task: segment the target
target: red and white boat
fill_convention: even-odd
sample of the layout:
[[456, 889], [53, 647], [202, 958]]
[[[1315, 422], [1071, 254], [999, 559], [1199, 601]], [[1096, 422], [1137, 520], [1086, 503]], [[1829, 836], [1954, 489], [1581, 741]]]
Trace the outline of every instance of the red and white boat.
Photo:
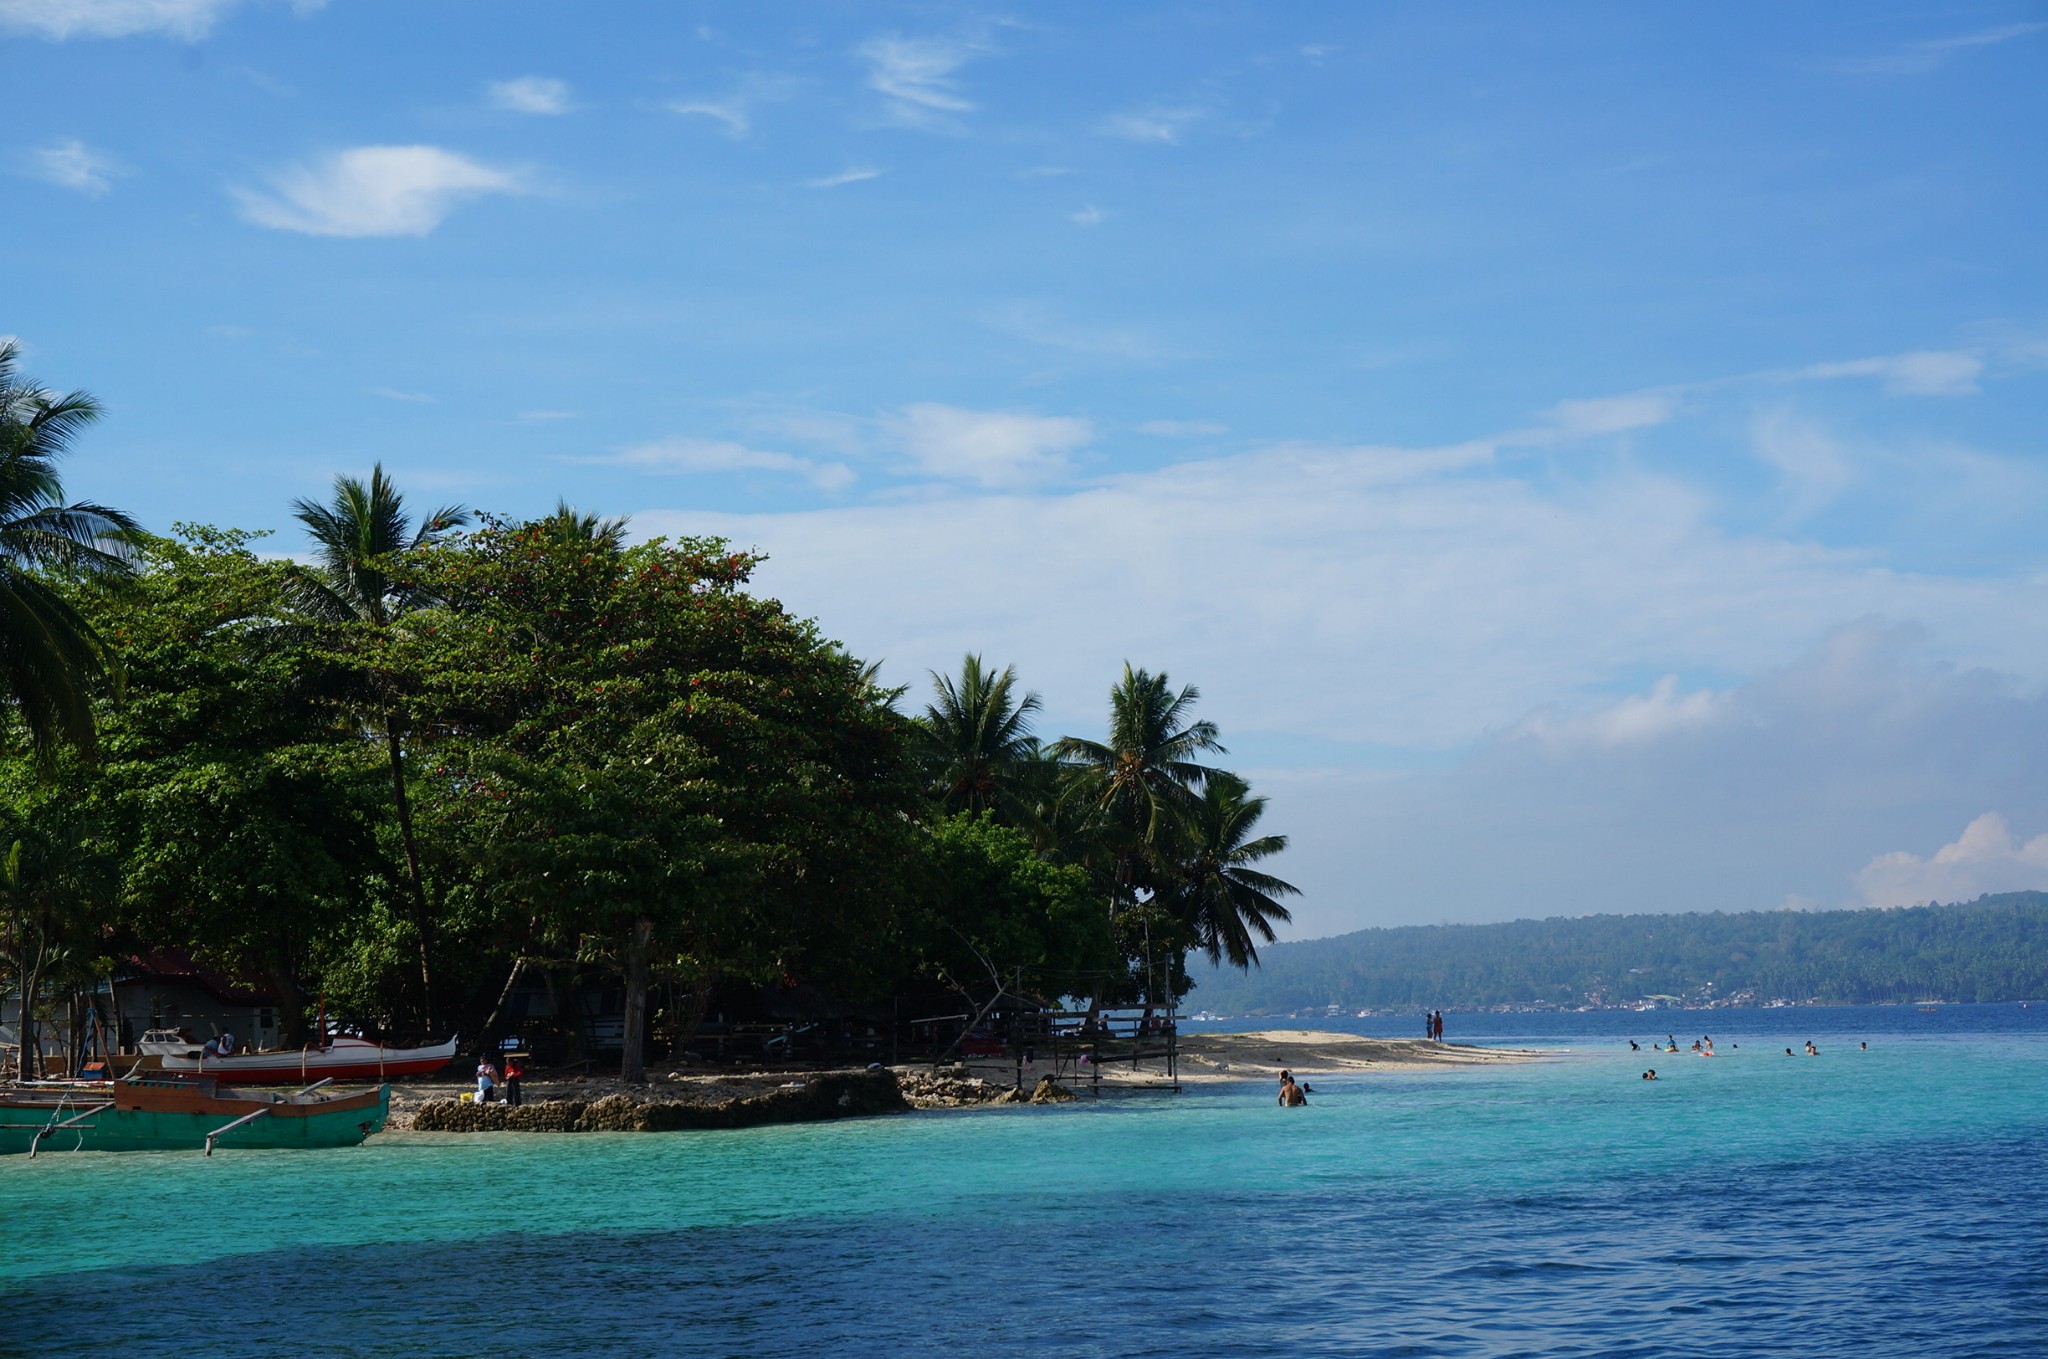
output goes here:
[[454, 1057], [458, 1041], [455, 1036], [440, 1044], [413, 1047], [391, 1047], [359, 1037], [336, 1035], [323, 1046], [309, 1045], [303, 1049], [241, 1053], [227, 1056], [211, 1055], [175, 1031], [151, 1030], [138, 1046], [143, 1053], [157, 1056], [165, 1071], [200, 1072], [243, 1083], [299, 1083], [319, 1079], [382, 1079], [395, 1076], [430, 1074], [447, 1065]]

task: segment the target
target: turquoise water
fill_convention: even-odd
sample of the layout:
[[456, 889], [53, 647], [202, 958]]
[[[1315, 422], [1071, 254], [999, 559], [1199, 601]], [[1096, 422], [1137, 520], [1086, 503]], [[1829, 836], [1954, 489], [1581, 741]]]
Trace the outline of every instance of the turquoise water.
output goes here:
[[2048, 1044], [2032, 1020], [1985, 1009], [1979, 1021], [1927, 1034], [1907, 1015], [1868, 1017], [1869, 1053], [1829, 1034], [1819, 1059], [1783, 1056], [1805, 1033], [1737, 1035], [1741, 1050], [1710, 1059], [1631, 1052], [1607, 1032], [1552, 1037], [1571, 1049], [1530, 1066], [1321, 1079], [1309, 1110], [1278, 1111], [1263, 1084], [1045, 1109], [988, 1110], [726, 1133], [557, 1137], [386, 1135], [346, 1152], [56, 1156], [0, 1161], [0, 1353], [471, 1355], [1043, 1354], [1048, 1355], [2035, 1355], [2048, 1353]]

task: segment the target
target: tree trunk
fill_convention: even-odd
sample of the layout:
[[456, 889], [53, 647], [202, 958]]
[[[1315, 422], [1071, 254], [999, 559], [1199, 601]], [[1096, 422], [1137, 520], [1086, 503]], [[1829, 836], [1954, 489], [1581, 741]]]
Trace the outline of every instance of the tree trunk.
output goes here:
[[297, 983], [290, 970], [281, 964], [274, 963], [265, 969], [280, 997], [279, 1016], [279, 1046], [286, 1049], [298, 1049], [306, 1044], [309, 1027], [305, 1017], [306, 993]]
[[506, 1011], [515, 988], [526, 966], [525, 957], [515, 957], [507, 978], [492, 1012], [482, 1028], [480, 1036], [487, 1044], [496, 1039]]
[[34, 1013], [35, 1002], [40, 992], [42, 967], [45, 955], [44, 941], [45, 933], [40, 928], [34, 964], [26, 964], [27, 953], [24, 947], [25, 970], [22, 986], [22, 1002], [20, 1032], [20, 1070], [22, 1080], [47, 1075], [40, 1050], [39, 1025]]
[[433, 1029], [433, 1001], [430, 960], [430, 919], [404, 776], [401, 742], [395, 712], [387, 709], [385, 717], [388, 756], [396, 815], [407, 871], [407, 881], [414, 914], [418, 942], [422, 992], [421, 1012], [423, 1029], [429, 1037]]
[[635, 921], [626, 957], [624, 1023], [621, 1075], [624, 1081], [637, 1083], [644, 1081], [644, 1038], [650, 952], [653, 922], [645, 916]]
[[35, 1064], [31, 1055], [31, 966], [27, 945], [28, 917], [24, 914], [17, 918], [16, 945], [19, 970], [17, 980], [19, 1001], [17, 1031], [18, 1046], [17, 1077], [23, 1081], [35, 1078]]

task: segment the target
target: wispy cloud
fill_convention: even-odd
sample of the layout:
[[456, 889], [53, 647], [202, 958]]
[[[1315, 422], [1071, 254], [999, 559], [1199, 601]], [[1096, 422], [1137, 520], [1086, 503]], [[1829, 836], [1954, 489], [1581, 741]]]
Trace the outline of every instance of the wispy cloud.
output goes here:
[[561, 421], [577, 418], [577, 412], [556, 410], [532, 410], [519, 412], [515, 418], [519, 421], [532, 423]]
[[1139, 431], [1150, 435], [1169, 438], [1210, 437], [1227, 433], [1229, 427], [1219, 422], [1203, 420], [1170, 420], [1162, 419], [1143, 422], [1137, 426]]
[[35, 178], [95, 197], [104, 196], [112, 187], [113, 177], [124, 171], [116, 162], [90, 149], [80, 139], [68, 138], [29, 153], [26, 172]]
[[1617, 434], [1664, 424], [1673, 418], [1679, 407], [1679, 397], [1671, 391], [1653, 390], [1606, 397], [1563, 400], [1541, 413], [1542, 424], [1499, 435], [1500, 444], [1522, 446], [1567, 443], [1593, 437]]
[[1068, 469], [1068, 454], [1092, 442], [1096, 433], [1087, 419], [1001, 411], [975, 411], [931, 402], [907, 406], [884, 424], [896, 448], [908, 458], [915, 469], [928, 476], [998, 489], [1035, 485], [1062, 473]]
[[816, 189], [827, 189], [875, 179], [883, 175], [885, 171], [872, 167], [852, 167], [839, 173], [804, 182], [806, 187]]
[[708, 118], [721, 125], [727, 135], [735, 139], [744, 139], [751, 131], [751, 123], [746, 106], [737, 100], [724, 100], [690, 99], [670, 101], [666, 106], [669, 111], [684, 116], [698, 116]]
[[1787, 375], [1795, 379], [1824, 380], [1854, 377], [1873, 377], [1882, 381], [1887, 391], [1896, 395], [1943, 396], [1974, 394], [1979, 391], [1978, 380], [1984, 369], [1983, 360], [1973, 354], [1957, 351], [1919, 351], [1902, 354], [1812, 365]]
[[1797, 522], [1825, 507], [1853, 483], [1856, 471], [1842, 444], [1819, 425], [1783, 410], [1761, 416], [1752, 425], [1752, 447], [1759, 458], [1778, 472], [1791, 501], [1784, 515], [1788, 522]]
[[1107, 216], [1101, 209], [1091, 204], [1067, 215], [1069, 220], [1079, 226], [1090, 227], [1100, 224]]
[[884, 96], [886, 107], [894, 120], [911, 126], [930, 127], [948, 124], [950, 115], [972, 112], [976, 105], [964, 96], [956, 73], [971, 60], [987, 51], [984, 44], [964, 40], [931, 37], [907, 38], [892, 34], [874, 38], [862, 44], [855, 53], [868, 65], [868, 86]]
[[572, 111], [571, 91], [567, 83], [559, 79], [539, 76], [524, 76], [508, 80], [489, 83], [487, 88], [490, 101], [497, 107], [511, 111], [537, 115], [562, 115]]
[[256, 225], [323, 236], [350, 237], [425, 235], [433, 231], [459, 203], [481, 196], [522, 192], [526, 186], [518, 173], [488, 166], [456, 153], [430, 146], [371, 146], [351, 149], [281, 171], [264, 190], [232, 188], [244, 216]]
[[1144, 143], [1177, 144], [1186, 128], [1206, 116], [1205, 111], [1190, 107], [1156, 107], [1108, 115], [1097, 124], [1097, 131], [1102, 135]]
[[191, 41], [204, 37], [221, 17], [241, 4], [243, 0], [0, 0], [0, 30], [23, 32], [54, 40], [78, 38], [110, 38], [155, 33]]
[[1994, 46], [2048, 31], [2048, 22], [2026, 22], [2006, 25], [1909, 45], [1892, 52], [1842, 62], [1843, 69], [1862, 74], [1897, 75], [1921, 74], [1937, 69], [1970, 50]]
[[383, 399], [406, 403], [421, 404], [433, 404], [437, 398], [425, 393], [412, 392], [386, 387], [375, 387], [368, 389], [370, 394]]
[[733, 441], [680, 437], [674, 437], [631, 446], [614, 455], [589, 460], [634, 468], [651, 473], [673, 475], [700, 473], [739, 472], [769, 473], [801, 477], [827, 492], [844, 490], [856, 480], [856, 474], [843, 463], [823, 462], [781, 452], [755, 449]]

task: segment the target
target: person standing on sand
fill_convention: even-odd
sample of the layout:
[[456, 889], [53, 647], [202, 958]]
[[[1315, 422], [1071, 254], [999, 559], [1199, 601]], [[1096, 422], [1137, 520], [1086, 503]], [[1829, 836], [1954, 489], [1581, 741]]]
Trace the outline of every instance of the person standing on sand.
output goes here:
[[504, 1070], [504, 1085], [506, 1102], [513, 1107], [520, 1107], [523, 1102], [522, 1082], [524, 1074], [523, 1063], [516, 1054], [507, 1058]]
[[477, 1089], [474, 1101], [479, 1104], [490, 1103], [493, 1097], [498, 1075], [497, 1069], [491, 1062], [488, 1055], [480, 1056], [476, 1072]]

